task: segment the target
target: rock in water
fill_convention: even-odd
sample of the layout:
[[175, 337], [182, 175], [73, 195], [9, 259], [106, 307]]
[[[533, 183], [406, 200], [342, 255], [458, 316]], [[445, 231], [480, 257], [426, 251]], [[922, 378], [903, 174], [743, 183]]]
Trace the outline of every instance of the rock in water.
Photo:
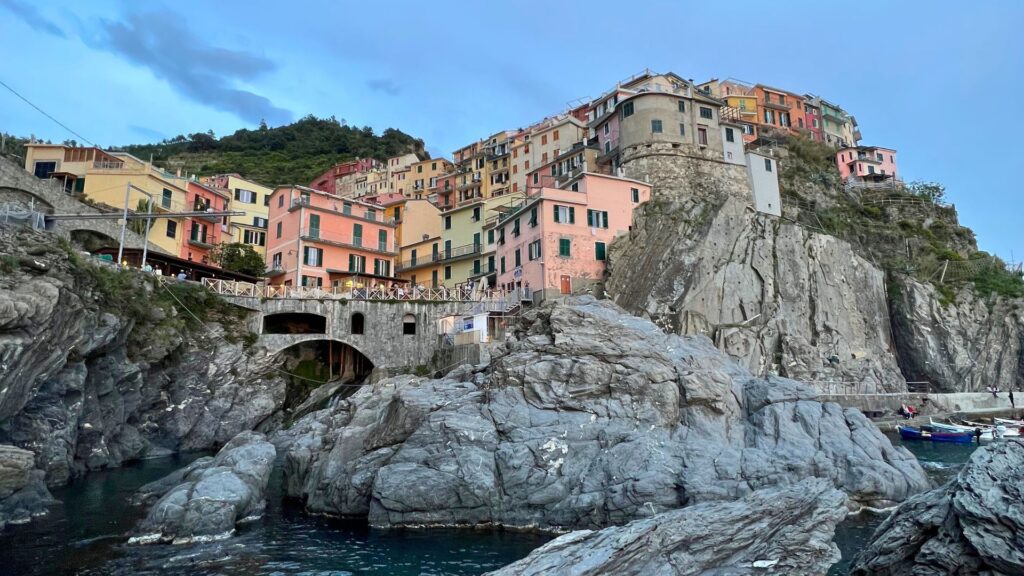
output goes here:
[[47, 506], [55, 502], [44, 484], [42, 471], [34, 469], [34, 456], [32, 452], [8, 445], [0, 445], [0, 530], [10, 523], [25, 523], [33, 516], [45, 514]]
[[534, 551], [524, 559], [489, 574], [493, 576], [527, 576], [556, 574], [566, 576], [663, 574], [688, 575], [711, 574], [784, 574], [795, 576], [823, 575], [841, 556], [832, 540], [836, 524], [845, 518], [844, 495], [824, 480], [809, 479], [785, 488], [765, 488], [736, 501], [705, 503], [594, 532], [586, 530], [569, 533]]
[[859, 576], [869, 575], [914, 576], [961, 574], [1024, 575], [1024, 442], [1016, 438], [979, 448], [959, 475], [944, 486], [912, 498], [899, 507], [876, 531], [871, 542], [862, 551], [850, 574]]
[[235, 436], [215, 457], [201, 459], [186, 468], [141, 488], [135, 500], [144, 502], [155, 498], [159, 498], [135, 531], [131, 543], [166, 542], [181, 543], [222, 538], [232, 534], [237, 523], [247, 518], [260, 515], [265, 507], [265, 492], [276, 454], [275, 448], [258, 432], [246, 432]]
[[907, 450], [895, 447], [859, 412], [816, 401], [813, 389], [787, 379], [757, 379], [702, 337], [667, 335], [649, 321], [630, 316], [611, 303], [585, 297], [528, 311], [515, 340], [494, 356], [489, 370], [457, 369], [440, 381], [404, 376], [365, 387], [343, 403], [300, 419], [279, 446], [287, 446], [286, 489], [314, 512], [366, 518], [374, 525], [487, 525], [599, 528], [706, 501], [738, 499], [762, 487], [791, 484], [809, 477], [826, 478], [850, 496], [851, 505], [889, 506], [930, 487], [923, 470]]

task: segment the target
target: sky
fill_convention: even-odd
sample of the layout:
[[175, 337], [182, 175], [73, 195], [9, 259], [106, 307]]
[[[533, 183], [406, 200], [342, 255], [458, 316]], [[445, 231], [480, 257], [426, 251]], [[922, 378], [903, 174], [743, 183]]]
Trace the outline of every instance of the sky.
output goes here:
[[0, 80], [81, 136], [76, 137], [0, 86], [0, 131], [58, 141], [72, 138], [105, 146], [141, 143], [211, 129], [219, 136], [259, 125], [262, 119], [273, 127], [312, 114], [382, 131], [391, 126], [424, 140], [431, 155], [449, 157], [454, 149], [500, 130], [523, 127], [609, 89], [618, 81], [647, 68], [696, 80], [730, 77], [824, 97], [855, 115], [867, 144], [896, 148], [902, 178], [943, 183], [964, 224], [976, 231], [980, 247], [1007, 259], [1024, 260], [1024, 199], [1017, 170], [1024, 168], [1024, 141], [1017, 136], [1015, 103], [1024, 91], [1024, 2], [1015, 0], [966, 3], [949, 1], [763, 2], [632, 1], [380, 2], [249, 1], [0, 0]]

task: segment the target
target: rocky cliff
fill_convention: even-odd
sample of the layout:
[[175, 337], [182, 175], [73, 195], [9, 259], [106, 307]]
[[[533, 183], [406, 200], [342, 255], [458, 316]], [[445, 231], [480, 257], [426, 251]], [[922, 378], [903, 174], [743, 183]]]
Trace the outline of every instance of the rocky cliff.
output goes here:
[[[743, 168], [691, 158], [657, 154], [623, 162], [626, 175], [653, 183], [656, 197], [637, 211], [631, 234], [617, 241], [609, 252], [608, 296], [632, 313], [652, 319], [665, 330], [681, 334], [706, 334], [722, 349], [757, 375], [776, 374], [806, 382], [821, 390], [866, 393], [905, 390], [906, 380], [929, 380], [936, 389], [950, 391], [982, 390], [991, 383], [1024, 386], [1024, 360], [1021, 324], [1024, 301], [977, 294], [967, 276], [936, 290], [916, 277], [927, 278], [942, 258], [964, 259], [978, 255], [972, 233], [957, 223], [955, 210], [904, 190], [881, 198], [844, 191], [828, 152], [796, 140], [775, 150], [781, 173], [783, 218], [754, 212], [749, 185], [736, 170]], [[962, 294], [953, 303], [948, 291], [956, 289]]]
[[965, 574], [1024, 574], [1024, 512], [1020, 500], [1024, 492], [1024, 443], [1017, 438], [980, 448], [956, 478], [943, 487], [919, 495], [902, 504], [876, 531], [871, 541], [865, 546], [851, 572], [855, 576], [880, 575], [892, 576]]
[[790, 380], [757, 378], [714, 348], [706, 338], [665, 334], [652, 323], [626, 314], [613, 304], [587, 297], [564, 304], [546, 305], [527, 313], [515, 336], [485, 369], [460, 368], [439, 381], [404, 375], [363, 388], [347, 400], [305, 417], [274, 440], [286, 454], [286, 489], [314, 512], [368, 518], [372, 525], [489, 525], [590, 528], [606, 526], [701, 502], [736, 499], [760, 488], [819, 476], [850, 495], [850, 505], [888, 506], [929, 487], [923, 471], [909, 452], [895, 447], [859, 412], [815, 400], [815, 391]]
[[[220, 446], [242, 431], [259, 427], [279, 409], [285, 397], [285, 383], [271, 373], [271, 358], [249, 354], [239, 328], [240, 318], [201, 289], [184, 286], [163, 287], [132, 272], [121, 273], [84, 260], [66, 245], [58, 245], [52, 236], [0, 226], [0, 255], [3, 266], [0, 287], [0, 442], [30, 451], [47, 484], [55, 487], [88, 470], [117, 466], [129, 460], [179, 449], [206, 449]], [[210, 321], [198, 323], [180, 312], [169, 294], [188, 302]]]

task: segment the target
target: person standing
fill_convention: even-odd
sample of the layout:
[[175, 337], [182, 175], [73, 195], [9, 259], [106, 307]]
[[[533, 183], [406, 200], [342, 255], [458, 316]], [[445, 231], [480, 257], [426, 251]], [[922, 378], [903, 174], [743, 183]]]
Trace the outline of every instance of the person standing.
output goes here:
[[1009, 396], [1009, 400], [1011, 404], [1011, 408], [1015, 411], [1015, 401], [1014, 394], [1012, 388], [1010, 388], [1008, 396]]
[[981, 444], [982, 431], [981, 428], [975, 428], [974, 435], [976, 440], [979, 445]]

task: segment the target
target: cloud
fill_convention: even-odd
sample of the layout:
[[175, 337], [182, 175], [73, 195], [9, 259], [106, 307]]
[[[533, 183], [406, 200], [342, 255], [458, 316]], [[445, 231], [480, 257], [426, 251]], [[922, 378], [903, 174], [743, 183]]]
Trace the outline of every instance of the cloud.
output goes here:
[[235, 83], [252, 81], [274, 70], [277, 66], [265, 57], [247, 52], [214, 46], [183, 24], [184, 20], [180, 15], [166, 12], [143, 14], [128, 14], [124, 22], [102, 20], [100, 33], [96, 41], [99, 46], [132, 62], [150, 69], [156, 76], [165, 80], [179, 93], [199, 103], [234, 114], [244, 120], [254, 123], [264, 119], [271, 125], [287, 123], [292, 119], [291, 111], [275, 106], [267, 97], [235, 87]]
[[63, 38], [67, 38], [63, 30], [42, 15], [35, 6], [18, 0], [0, 0], [0, 6], [4, 7], [21, 19], [35, 30]]
[[401, 92], [401, 87], [393, 81], [389, 79], [372, 79], [367, 82], [367, 86], [374, 91], [383, 93], [389, 96], [398, 96]]

